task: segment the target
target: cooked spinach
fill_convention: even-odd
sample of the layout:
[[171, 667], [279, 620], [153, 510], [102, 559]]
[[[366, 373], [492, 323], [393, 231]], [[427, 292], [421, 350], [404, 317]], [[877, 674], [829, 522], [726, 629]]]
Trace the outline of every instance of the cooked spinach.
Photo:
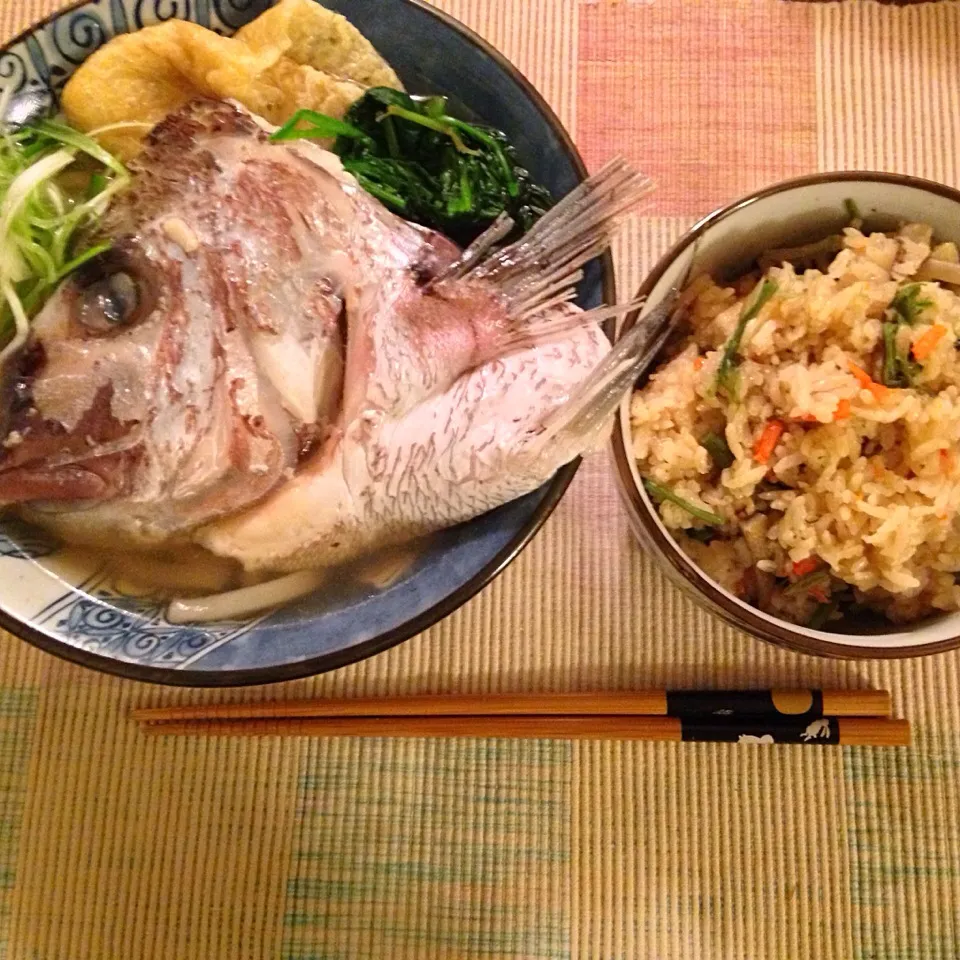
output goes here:
[[704, 436], [700, 443], [710, 455], [716, 466], [722, 469], [734, 464], [735, 458], [724, 436], [711, 431]]
[[513, 147], [503, 132], [487, 126], [468, 123], [448, 114], [445, 96], [416, 98], [388, 87], [371, 88], [349, 109], [342, 122], [312, 111], [300, 111], [270, 138], [275, 141], [312, 137], [322, 139], [335, 137], [333, 149], [365, 189], [403, 218], [438, 230], [462, 244], [469, 243], [505, 211], [515, 223], [517, 234], [527, 231], [552, 204], [549, 192], [532, 181], [528, 172], [520, 166]]

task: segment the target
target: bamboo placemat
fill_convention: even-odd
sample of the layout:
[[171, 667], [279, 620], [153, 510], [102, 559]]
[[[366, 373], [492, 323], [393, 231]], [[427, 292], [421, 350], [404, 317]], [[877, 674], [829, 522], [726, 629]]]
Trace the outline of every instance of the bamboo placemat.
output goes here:
[[[261, 691], [167, 691], [89, 674], [4, 636], [0, 651], [0, 954], [18, 960], [379, 960], [383, 958], [595, 958], [599, 960], [955, 960], [960, 949], [960, 653], [908, 662], [843, 663], [798, 656], [751, 640], [702, 613], [667, 584], [632, 542], [602, 455], [586, 465], [541, 535], [499, 580], [446, 622], [378, 658], [324, 677]], [[960, 5], [949, 1], [905, 7], [850, 1], [843, 5], [756, 0], [443, 0], [441, 5], [502, 48], [550, 99], [594, 166], [619, 150], [662, 183], [654, 208], [631, 228], [616, 251], [622, 289], [628, 290], [692, 218], [760, 184], [816, 169], [871, 167], [920, 174], [960, 186]], [[206, 699], [424, 692], [775, 685], [884, 686], [895, 693], [895, 711], [915, 723], [915, 747], [901, 751], [564, 742], [254, 741], [143, 738], [123, 717], [131, 705]], [[2, 0], [0, 37], [12, 34], [57, 6], [57, 0]]]

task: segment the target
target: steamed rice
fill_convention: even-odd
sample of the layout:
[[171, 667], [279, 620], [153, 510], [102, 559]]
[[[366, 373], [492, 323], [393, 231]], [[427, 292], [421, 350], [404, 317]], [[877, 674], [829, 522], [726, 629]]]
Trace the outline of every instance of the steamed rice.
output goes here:
[[[960, 288], [913, 278], [931, 262], [932, 230], [912, 223], [895, 234], [865, 234], [852, 226], [844, 231], [840, 250], [825, 268], [801, 271], [787, 262], [723, 287], [704, 275], [693, 282], [683, 298], [692, 332], [677, 355], [659, 368], [631, 400], [632, 445], [640, 473], [683, 504], [665, 498], [657, 505], [662, 519], [691, 558], [724, 587], [769, 612], [802, 623], [822, 624], [867, 607], [899, 623], [960, 607], [958, 513], [960, 506], [960, 356]], [[737, 389], [716, 389], [723, 351], [762, 279], [774, 281], [777, 290], [745, 328], [736, 359]], [[732, 462], [721, 468], [702, 442], [711, 432], [725, 440]], [[937, 262], [958, 262], [956, 246], [944, 243], [935, 249]], [[716, 516], [708, 525], [690, 509]], [[891, 382], [892, 371], [907, 371]]]

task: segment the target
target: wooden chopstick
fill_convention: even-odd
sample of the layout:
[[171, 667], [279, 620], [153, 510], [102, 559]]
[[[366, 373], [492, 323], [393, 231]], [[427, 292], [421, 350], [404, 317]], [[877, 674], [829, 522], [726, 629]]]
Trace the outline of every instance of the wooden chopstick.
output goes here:
[[812, 719], [824, 716], [890, 717], [892, 700], [888, 691], [874, 690], [773, 690], [623, 691], [473, 695], [419, 695], [406, 697], [327, 699], [184, 705], [134, 709], [130, 717], [141, 723], [184, 721], [336, 717], [469, 716], [575, 716], [620, 715], [654, 716], [801, 717]]
[[257, 737], [267, 736], [465, 738], [538, 738], [588, 740], [598, 739], [648, 741], [786, 743], [832, 745], [907, 746], [910, 742], [910, 727], [905, 720], [865, 717], [820, 718], [809, 722], [805, 719], [703, 717], [690, 718], [612, 715], [606, 716], [464, 716], [436, 715], [428, 716], [353, 717], [234, 719], [196, 719], [143, 724], [142, 731], [155, 735], [183, 735]]

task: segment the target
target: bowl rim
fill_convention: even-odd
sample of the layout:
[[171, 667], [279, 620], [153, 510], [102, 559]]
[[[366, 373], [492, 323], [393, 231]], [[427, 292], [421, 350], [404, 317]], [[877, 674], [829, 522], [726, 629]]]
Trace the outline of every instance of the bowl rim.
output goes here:
[[[518, 534], [479, 571], [442, 600], [405, 623], [345, 649], [286, 664], [221, 671], [182, 670], [145, 666], [92, 653], [50, 636], [0, 608], [0, 628], [60, 659], [121, 678], [165, 686], [217, 688], [264, 685], [308, 678], [356, 663], [394, 647], [440, 622], [480, 592], [504, 571], [532, 540], [559, 503], [581, 464], [580, 457], [561, 467], [549, 482], [545, 495]], [[587, 167], [572, 138], [549, 103], [526, 76], [499, 50], [456, 18], [422, 0], [401, 0], [456, 32], [498, 66], [524, 92], [549, 125], [581, 181], [588, 176]], [[37, 21], [0, 46], [0, 54], [29, 39], [36, 32], [86, 5], [91, 0], [77, 0]], [[609, 250], [599, 257], [603, 299], [612, 304], [617, 298], [612, 256]]]
[[[622, 430], [623, 405], [618, 412], [611, 442], [617, 485], [625, 506], [656, 545], [656, 560], [669, 563], [671, 570], [695, 590], [696, 601], [735, 627], [764, 641], [799, 652], [823, 657], [860, 660], [881, 659], [904, 659], [946, 652], [960, 647], [960, 633], [951, 638], [914, 646], [878, 647], [820, 640], [795, 631], [789, 622], [775, 617], [765, 618], [747, 604], [732, 602], [659, 527], [633, 479]], [[702, 236], [721, 222], [762, 200], [795, 189], [828, 183], [863, 181], [915, 188], [946, 198], [960, 205], [960, 190], [937, 182], [910, 175], [879, 171], [835, 171], [808, 175], [777, 182], [735, 200], [698, 220], [658, 261], [642, 282], [635, 299], [646, 299], [675, 260]], [[626, 317], [619, 332], [621, 336], [637, 322], [641, 309]]]

